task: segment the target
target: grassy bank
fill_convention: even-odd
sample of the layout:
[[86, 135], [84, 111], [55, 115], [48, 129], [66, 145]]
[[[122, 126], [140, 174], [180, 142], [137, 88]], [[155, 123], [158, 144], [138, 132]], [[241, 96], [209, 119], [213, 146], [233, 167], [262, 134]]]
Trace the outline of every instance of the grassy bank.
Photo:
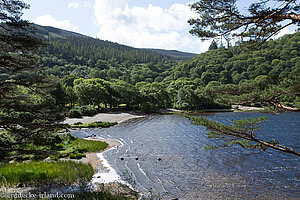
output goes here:
[[53, 160], [57, 160], [60, 158], [64, 158], [79, 159], [85, 156], [85, 153], [90, 152], [100, 152], [107, 148], [108, 144], [105, 142], [89, 140], [84, 139], [75, 137], [68, 133], [60, 137], [63, 138], [63, 142], [59, 144], [60, 150], [57, 155], [52, 155], [51, 158]]
[[115, 122], [109, 122], [95, 121], [97, 122], [87, 123], [78, 122], [70, 126], [73, 128], [108, 128], [117, 124], [119, 123]]
[[8, 164], [1, 168], [0, 169], [0, 184], [3, 186], [12, 186], [20, 184], [35, 186], [43, 184], [47, 185], [56, 184], [63, 184], [63, 185], [75, 183], [88, 180], [92, 177], [93, 173], [93, 169], [91, 165], [78, 162], [70, 161], [59, 161], [55, 162], [38, 162], [18, 163]]

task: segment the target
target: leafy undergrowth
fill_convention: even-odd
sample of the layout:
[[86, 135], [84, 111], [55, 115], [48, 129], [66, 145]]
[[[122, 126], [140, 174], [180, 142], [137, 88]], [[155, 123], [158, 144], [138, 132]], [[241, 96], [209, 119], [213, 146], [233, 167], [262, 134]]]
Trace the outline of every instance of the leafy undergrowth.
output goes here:
[[95, 121], [97, 122], [87, 123], [78, 122], [70, 126], [73, 128], [110, 128], [108, 127], [113, 126], [119, 123], [115, 122], [109, 122]]
[[0, 168], [0, 181], [1, 185], [10, 186], [17, 185], [21, 183], [25, 185], [35, 186], [43, 184], [47, 185], [56, 184], [70, 184], [88, 180], [92, 177], [93, 173], [93, 169], [91, 165], [78, 162], [70, 161], [58, 161], [56, 162], [38, 162], [18, 163], [8, 164]]

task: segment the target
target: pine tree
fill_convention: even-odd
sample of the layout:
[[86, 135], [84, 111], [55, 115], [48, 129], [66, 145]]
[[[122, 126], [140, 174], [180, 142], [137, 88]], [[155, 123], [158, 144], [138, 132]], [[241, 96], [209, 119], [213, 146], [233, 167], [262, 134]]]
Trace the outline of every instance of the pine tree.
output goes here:
[[211, 50], [218, 49], [218, 46], [216, 41], [214, 39], [210, 45], [208, 50], [210, 51]]
[[51, 81], [45, 76], [39, 68], [37, 59], [34, 52], [44, 45], [34, 34], [34, 30], [30, 28], [29, 23], [21, 19], [23, 9], [28, 9], [30, 6], [19, 0], [0, 0], [0, 73], [6, 74], [8, 78], [0, 81], [0, 148], [1, 160], [10, 156], [10, 155], [35, 154], [45, 153], [45, 151], [37, 150], [36, 146], [48, 145], [52, 143], [53, 133], [59, 126], [54, 124], [55, 116], [55, 106], [49, 94], [52, 89]]

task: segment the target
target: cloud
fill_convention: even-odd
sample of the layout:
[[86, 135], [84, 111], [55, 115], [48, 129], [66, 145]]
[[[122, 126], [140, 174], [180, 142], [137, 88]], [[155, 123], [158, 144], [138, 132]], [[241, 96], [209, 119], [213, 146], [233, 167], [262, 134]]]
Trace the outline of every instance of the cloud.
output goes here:
[[278, 31], [280, 32], [271, 38], [273, 39], [277, 39], [281, 37], [286, 34], [291, 34], [295, 32], [288, 27], [287, 27], [285, 28], [280, 31]]
[[33, 22], [34, 23], [45, 26], [51, 26], [59, 28], [73, 31], [77, 31], [77, 27], [71, 25], [69, 21], [70, 20], [61, 20], [63, 21], [57, 20], [50, 15], [49, 14], [45, 14], [45, 15], [40, 16], [34, 19]]
[[95, 0], [94, 9], [94, 13], [99, 27], [99, 31], [97, 35], [98, 38], [132, 46], [140, 48], [154, 48], [173, 49], [197, 52], [202, 52], [208, 49], [207, 42], [202, 44], [202, 41], [195, 36], [191, 36], [188, 32], [190, 28], [187, 22], [188, 19], [197, 17], [197, 14], [191, 11], [187, 5], [175, 3], [170, 8], [163, 8], [150, 4], [146, 7], [130, 7], [125, 0]]
[[75, 2], [72, 2], [67, 5], [69, 9], [70, 8], [78, 8], [79, 7], [79, 3]]

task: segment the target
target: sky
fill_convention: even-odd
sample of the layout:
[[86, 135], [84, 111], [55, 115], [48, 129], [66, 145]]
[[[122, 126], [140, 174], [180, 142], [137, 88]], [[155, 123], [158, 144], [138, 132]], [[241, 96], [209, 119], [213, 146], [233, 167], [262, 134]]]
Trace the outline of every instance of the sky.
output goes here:
[[[30, 9], [24, 11], [23, 19], [29, 20], [31, 22], [46, 26], [51, 26], [67, 30], [76, 32], [93, 37], [119, 43], [138, 48], [156, 48], [172, 50], [177, 50], [186, 52], [201, 53], [207, 51], [211, 41], [203, 41], [189, 33], [191, 26], [187, 23], [187, 19], [199, 17], [196, 13], [190, 10], [189, 5], [192, 0], [50, 0], [23, 0], [30, 5]], [[241, 0], [240, 5], [242, 9], [247, 7], [249, 0]], [[292, 32], [288, 29], [284, 29], [280, 34], [281, 35]]]

